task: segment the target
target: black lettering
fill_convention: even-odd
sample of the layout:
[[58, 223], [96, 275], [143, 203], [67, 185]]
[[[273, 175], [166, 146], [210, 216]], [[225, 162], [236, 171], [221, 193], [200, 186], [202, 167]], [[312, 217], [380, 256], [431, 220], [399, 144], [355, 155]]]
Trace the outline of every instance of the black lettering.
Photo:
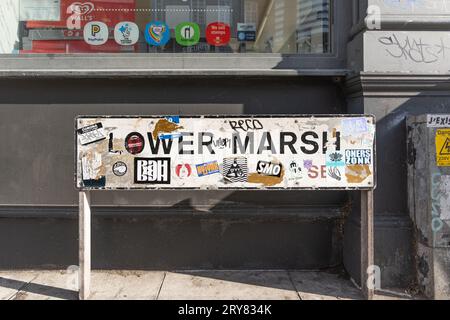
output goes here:
[[341, 134], [338, 130], [338, 132], [336, 132], [336, 140], [335, 144], [336, 148], [336, 151], [340, 151], [341, 149]]
[[260, 121], [256, 119], [256, 120], [253, 121], [253, 128], [256, 130], [262, 130], [263, 128], [263, 126], [261, 122]]
[[[263, 132], [262, 138], [259, 145], [258, 150], [258, 154], [262, 154], [264, 150], [265, 151], [271, 151], [272, 154], [276, 154], [276, 152], [270, 132]], [[267, 146], [266, 144], [267, 141]]]
[[323, 140], [322, 145], [322, 150], [323, 154], [326, 154], [327, 150], [328, 136], [328, 132], [323, 132], [322, 135]]
[[[213, 135], [212, 133], [202, 132], [199, 134], [198, 141], [198, 152], [199, 154], [203, 154], [203, 147], [206, 146], [209, 152], [214, 155], [215, 153], [215, 152], [212, 146], [213, 140]], [[210, 138], [210, 140], [208, 141], [204, 141], [204, 137], [206, 136]]]
[[108, 146], [109, 152], [112, 152], [114, 148], [113, 145], [113, 134], [112, 131], [109, 135], [109, 139]]
[[254, 128], [253, 124], [254, 120], [248, 119], [246, 120], [245, 121], [245, 125], [247, 130], [250, 129]]
[[[297, 151], [294, 146], [297, 141], [297, 135], [291, 132], [281, 132], [280, 135], [280, 152], [281, 154], [285, 154], [285, 147], [288, 146], [292, 154], [296, 155], [297, 153]], [[290, 141], [286, 141], [287, 136], [288, 137], [291, 137]]]
[[[233, 154], [237, 154], [238, 152], [238, 147], [239, 149], [240, 154], [244, 154], [248, 153], [253, 154], [254, 152], [254, 134], [255, 133], [251, 132], [246, 134], [244, 146], [240, 137], [239, 133], [233, 133], [232, 139], [233, 147]], [[250, 146], [250, 150], [248, 152], [247, 150]]]
[[307, 138], [311, 136], [312, 138], [317, 140], [319, 138], [317, 134], [318, 133], [316, 133], [312, 131], [309, 131], [302, 134], [301, 139], [302, 143], [313, 147], [314, 148], [310, 150], [302, 145], [301, 150], [304, 153], [309, 155], [317, 153], [319, 150], [319, 144], [315, 141], [307, 139]]
[[237, 131], [238, 128], [237, 123], [236, 121], [229, 121], [230, 125], [233, 130]]
[[193, 141], [191, 140], [186, 141], [185, 142], [184, 137], [192, 137], [195, 135], [192, 133], [182, 133], [182, 134], [179, 138], [178, 151], [180, 155], [184, 155], [188, 154], [189, 155], [193, 155], [195, 151], [191, 150], [184, 150], [184, 147], [187, 146], [193, 146]]
[[[159, 151], [161, 143], [161, 139], [157, 138], [155, 143], [153, 139], [152, 133], [148, 132], [150, 133], [147, 133], [150, 145], [151, 151], [153, 155], [159, 154]], [[171, 153], [171, 151], [173, 143], [173, 139], [164, 139], [162, 144], [163, 146], [163, 151], [166, 155]]]
[[263, 125], [262, 124], [259, 120], [255, 119], [245, 119], [247, 120], [229, 121], [229, 122], [232, 129], [236, 131], [239, 129], [245, 132], [247, 132], [250, 130], [259, 130], [263, 129]]

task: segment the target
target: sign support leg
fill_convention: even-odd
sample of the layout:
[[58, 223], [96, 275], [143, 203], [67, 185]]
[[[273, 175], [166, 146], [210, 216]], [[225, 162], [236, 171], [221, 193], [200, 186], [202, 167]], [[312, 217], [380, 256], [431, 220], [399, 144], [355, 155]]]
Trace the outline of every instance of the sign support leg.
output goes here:
[[87, 191], [79, 192], [79, 299], [84, 300], [88, 299], [90, 292], [91, 264], [91, 218], [90, 197], [90, 193]]
[[368, 283], [368, 268], [374, 265], [374, 230], [373, 219], [374, 213], [373, 190], [361, 191], [361, 289], [366, 299], [373, 300], [374, 296], [374, 286]]

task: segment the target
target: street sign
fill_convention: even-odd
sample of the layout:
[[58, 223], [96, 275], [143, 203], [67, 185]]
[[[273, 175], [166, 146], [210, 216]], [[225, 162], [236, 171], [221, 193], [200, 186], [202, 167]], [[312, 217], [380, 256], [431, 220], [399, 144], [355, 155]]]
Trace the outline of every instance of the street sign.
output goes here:
[[79, 190], [118, 190], [125, 189], [254, 190], [336, 189], [369, 190], [375, 188], [375, 121], [373, 116], [327, 116], [150, 116], [81, 116], [76, 119], [76, 185]]
[[[374, 263], [373, 226], [373, 190], [376, 184], [375, 145], [375, 120], [373, 116], [342, 115], [324, 116], [245, 116], [80, 116], [75, 119], [76, 157], [76, 184], [79, 191], [79, 255], [80, 275], [79, 298], [86, 299], [90, 296], [91, 252], [91, 211], [90, 190], [122, 190], [145, 189], [172, 190], [361, 190], [361, 270], [368, 270]], [[361, 272], [362, 290], [368, 299], [373, 299], [374, 288], [369, 286], [368, 272]]]

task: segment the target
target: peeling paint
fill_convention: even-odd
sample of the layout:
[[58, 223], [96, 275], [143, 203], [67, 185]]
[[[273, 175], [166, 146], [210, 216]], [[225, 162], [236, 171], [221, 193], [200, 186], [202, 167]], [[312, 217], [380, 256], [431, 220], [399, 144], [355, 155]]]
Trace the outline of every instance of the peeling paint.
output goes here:
[[346, 173], [347, 181], [350, 183], [361, 183], [369, 177], [372, 173], [371, 173], [369, 165], [352, 165], [346, 167]]
[[179, 125], [169, 121], [166, 119], [160, 119], [156, 124], [152, 135], [155, 140], [158, 139], [159, 135], [163, 133], [166, 134], [174, 132], [180, 129], [183, 129], [183, 127]]
[[270, 187], [275, 186], [282, 183], [284, 179], [285, 173], [285, 171], [283, 167], [280, 177], [268, 176], [263, 175], [256, 173], [251, 173], [248, 178], [248, 182], [251, 183], [257, 184], [261, 184], [267, 187]]

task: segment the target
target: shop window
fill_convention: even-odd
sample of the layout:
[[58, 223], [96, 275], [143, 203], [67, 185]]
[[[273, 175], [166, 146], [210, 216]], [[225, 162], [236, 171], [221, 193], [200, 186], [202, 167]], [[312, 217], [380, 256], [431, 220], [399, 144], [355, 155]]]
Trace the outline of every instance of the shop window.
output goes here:
[[330, 34], [331, 0], [0, 0], [0, 23], [2, 30], [0, 37], [0, 54], [29, 54], [34, 53], [51, 54], [104, 53], [275, 53], [290, 54], [322, 54], [331, 52]]

